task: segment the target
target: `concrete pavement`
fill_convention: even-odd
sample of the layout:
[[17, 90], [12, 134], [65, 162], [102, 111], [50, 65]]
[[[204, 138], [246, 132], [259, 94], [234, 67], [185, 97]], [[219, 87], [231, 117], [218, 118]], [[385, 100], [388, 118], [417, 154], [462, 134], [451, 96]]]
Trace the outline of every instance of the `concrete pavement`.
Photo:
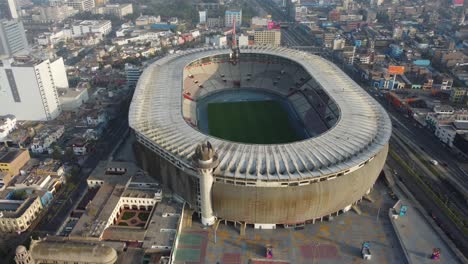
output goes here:
[[[433, 248], [440, 248], [441, 254], [441, 263], [461, 263], [449, 247], [440, 237], [432, 227], [425, 219], [419, 209], [409, 200], [403, 197], [395, 208], [397, 214], [400, 210], [401, 206], [405, 204], [409, 208], [406, 215], [395, 219], [390, 219], [395, 229], [399, 236], [401, 243], [408, 255], [410, 264], [435, 263], [430, 258]], [[400, 197], [402, 197], [401, 192], [399, 193]]]

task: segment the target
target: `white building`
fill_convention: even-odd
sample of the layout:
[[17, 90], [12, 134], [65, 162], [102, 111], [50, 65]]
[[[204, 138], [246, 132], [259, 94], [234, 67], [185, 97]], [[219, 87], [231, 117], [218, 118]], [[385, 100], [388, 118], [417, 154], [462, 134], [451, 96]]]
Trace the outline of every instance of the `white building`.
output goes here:
[[76, 21], [72, 24], [70, 28], [71, 30], [71, 36], [74, 37], [81, 37], [87, 34], [92, 33], [98, 34], [102, 36], [106, 35], [110, 32], [112, 28], [111, 21], [109, 20], [85, 20], [83, 21]]
[[77, 88], [59, 88], [58, 91], [60, 104], [63, 111], [72, 111], [76, 110], [84, 103], [88, 101], [89, 97], [88, 91], [87, 87], [81, 87]]
[[241, 35], [237, 37], [237, 40], [238, 46], [248, 46], [249, 44], [249, 36], [245, 35]]
[[34, 137], [30, 148], [32, 153], [41, 153], [50, 152], [49, 147], [55, 142], [63, 135], [64, 131], [64, 126], [60, 125], [57, 126], [47, 127], [38, 132], [35, 137]]
[[265, 17], [261, 17], [255, 16], [256, 17], [252, 17], [251, 22], [251, 27], [256, 28], [263, 27], [267, 27], [269, 22], [272, 20]]
[[101, 35], [106, 35], [111, 32], [112, 27], [111, 22], [110, 20], [85, 20], [83, 21], [77, 21], [73, 24], [71, 28], [73, 37], [80, 37], [86, 34], [91, 33], [97, 33]]
[[242, 10], [226, 10], [225, 13], [225, 26], [228, 27], [232, 27], [235, 20], [236, 26], [236, 27], [240, 27], [242, 23]]
[[206, 37], [206, 44], [208, 44], [214, 46], [223, 46], [227, 45], [227, 37], [225, 36], [220, 35], [216, 35], [211, 37]]
[[93, 0], [68, 0], [67, 3], [67, 5], [72, 7], [77, 10], [82, 11], [91, 11], [95, 6], [95, 1]]
[[98, 111], [95, 111], [89, 114], [86, 118], [86, 119], [88, 126], [97, 126], [102, 123], [106, 123], [108, 120], [108, 115], [106, 111], [102, 110]]
[[206, 23], [207, 13], [207, 11], [199, 11], [199, 23], [202, 24]]
[[4, 116], [0, 116], [0, 140], [2, 140], [8, 136], [16, 127], [16, 117], [12, 115], [8, 115]]
[[161, 22], [161, 18], [160, 16], [154, 17], [156, 16], [149, 16], [145, 15], [137, 18], [135, 22], [136, 26], [143, 26]]
[[14, 20], [10, 20], [2, 19], [0, 22], [0, 57], [5, 56], [9, 57], [10, 56], [19, 54], [26, 53], [28, 49], [28, 43], [26, 38], [25, 31], [23, 25], [21, 21]]
[[64, 33], [63, 29], [59, 31], [55, 32], [44, 32], [38, 35], [36, 38], [37, 43], [42, 46], [51, 46], [55, 45], [60, 42], [65, 40], [67, 37]]
[[3, 60], [0, 66], [0, 106], [0, 115], [13, 114], [19, 120], [51, 120], [57, 117], [61, 113], [60, 105], [56, 88], [56, 84], [61, 85], [65, 84], [64, 78], [66, 79], [65, 69], [61, 58], [54, 61], [46, 60], [37, 60], [25, 57], [21, 59], [11, 59]]
[[468, 133], [468, 122], [464, 121], [454, 121], [454, 122], [450, 124], [442, 125], [436, 127], [435, 134], [438, 138], [441, 141], [446, 144], [450, 147], [453, 147], [453, 144], [456, 134], [463, 134]]
[[133, 8], [132, 4], [128, 3], [130, 4], [110, 4], [100, 7], [96, 7], [94, 10], [95, 13], [98, 14], [112, 15], [121, 18], [125, 17], [126, 15], [133, 14]]

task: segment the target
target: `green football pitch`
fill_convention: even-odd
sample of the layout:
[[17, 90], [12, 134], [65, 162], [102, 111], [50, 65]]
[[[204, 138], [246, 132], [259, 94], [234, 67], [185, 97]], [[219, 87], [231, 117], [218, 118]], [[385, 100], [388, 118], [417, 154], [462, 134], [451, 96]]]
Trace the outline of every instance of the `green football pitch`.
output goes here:
[[288, 114], [278, 102], [274, 101], [249, 101], [245, 102], [212, 103], [208, 104], [208, 127], [210, 135], [232, 141], [238, 142], [260, 144], [274, 144], [285, 143], [295, 141], [300, 139], [290, 124], [288, 118]]

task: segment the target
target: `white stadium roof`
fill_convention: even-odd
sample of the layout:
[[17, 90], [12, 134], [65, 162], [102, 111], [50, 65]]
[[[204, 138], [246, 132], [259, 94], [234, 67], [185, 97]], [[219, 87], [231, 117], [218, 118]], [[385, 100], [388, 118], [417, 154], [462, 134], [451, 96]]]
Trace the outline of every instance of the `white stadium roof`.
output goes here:
[[257, 47], [240, 48], [241, 53], [259, 53], [282, 57], [298, 62], [315, 79], [335, 102], [340, 110], [340, 118], [334, 126], [320, 135], [300, 141], [284, 144], [261, 145], [232, 142], [207, 135], [190, 126], [182, 117], [183, 70], [186, 65], [200, 58], [221, 54], [228, 54], [231, 50], [224, 48], [206, 48], [189, 50], [162, 58], [146, 68], [137, 85], [130, 109], [129, 118], [130, 125], [136, 132], [139, 139], [163, 152], [172, 161], [183, 167], [192, 168], [191, 157], [200, 142], [207, 140], [214, 146], [219, 156], [220, 165], [214, 171], [214, 175], [248, 180], [279, 181], [299, 180], [345, 172], [361, 166], [365, 162], [372, 158], [387, 144], [391, 134], [391, 122], [385, 110], [358, 85], [336, 66], [323, 58], [300, 51], [283, 48]]

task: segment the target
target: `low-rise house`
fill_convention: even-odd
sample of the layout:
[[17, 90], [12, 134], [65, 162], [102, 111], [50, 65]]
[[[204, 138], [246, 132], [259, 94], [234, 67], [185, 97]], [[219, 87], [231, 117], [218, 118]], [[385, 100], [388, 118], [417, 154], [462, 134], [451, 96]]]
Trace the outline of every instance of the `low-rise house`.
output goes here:
[[84, 155], [86, 155], [88, 151], [88, 143], [85, 139], [81, 138], [77, 138], [73, 140], [73, 142], [71, 146], [74, 154], [79, 156]]
[[100, 110], [98, 111], [94, 111], [88, 114], [86, 118], [86, 123], [87, 121], [88, 126], [97, 126], [100, 124], [106, 124], [108, 121], [108, 115], [106, 111], [104, 110]]
[[65, 129], [63, 125], [59, 125], [55, 126], [49, 126], [45, 127], [39, 131], [33, 139], [32, 143], [30, 148], [32, 153], [43, 153], [48, 152], [49, 154], [52, 150], [50, 149], [51, 145], [59, 139], [63, 134]]
[[16, 130], [16, 125], [17, 121], [15, 116], [11, 115], [6, 115], [4, 116], [0, 116], [0, 140], [2, 140], [6, 138], [15, 128]]

